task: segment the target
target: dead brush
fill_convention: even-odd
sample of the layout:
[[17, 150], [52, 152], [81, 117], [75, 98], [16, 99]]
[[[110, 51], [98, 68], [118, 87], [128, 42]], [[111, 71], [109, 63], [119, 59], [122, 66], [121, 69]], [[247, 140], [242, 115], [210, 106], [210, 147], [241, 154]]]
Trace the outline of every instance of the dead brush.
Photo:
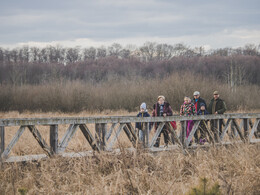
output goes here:
[[4, 164], [1, 169], [0, 174], [0, 194], [14, 194], [18, 193], [19, 189], [26, 189], [28, 194], [38, 194], [42, 193], [47, 194], [185, 194], [189, 193], [191, 189], [198, 185], [201, 178], [206, 178], [212, 184], [217, 183], [220, 187], [221, 194], [259, 194], [260, 178], [259, 180], [260, 168], [259, 169], [260, 162], [259, 145], [238, 144], [228, 147], [219, 147], [206, 149], [199, 149], [187, 156], [180, 152], [164, 152], [153, 154], [144, 152], [136, 154], [123, 149], [121, 153], [116, 155], [109, 155], [104, 153], [96, 154], [92, 157], [70, 158], [63, 158], [59, 157], [37, 162], [19, 163]]

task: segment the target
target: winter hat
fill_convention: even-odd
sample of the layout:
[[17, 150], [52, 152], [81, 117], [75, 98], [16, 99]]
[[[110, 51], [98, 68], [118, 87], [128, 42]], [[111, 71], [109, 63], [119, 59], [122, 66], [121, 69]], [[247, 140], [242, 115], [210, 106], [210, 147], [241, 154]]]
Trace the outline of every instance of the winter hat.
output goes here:
[[146, 103], [143, 102], [140, 106], [140, 109], [142, 109], [146, 110]]
[[200, 95], [200, 92], [199, 91], [195, 91], [193, 95], [195, 96]]
[[165, 99], [166, 98], [162, 95], [159, 95], [157, 99], [158, 101], [161, 97], [164, 101]]

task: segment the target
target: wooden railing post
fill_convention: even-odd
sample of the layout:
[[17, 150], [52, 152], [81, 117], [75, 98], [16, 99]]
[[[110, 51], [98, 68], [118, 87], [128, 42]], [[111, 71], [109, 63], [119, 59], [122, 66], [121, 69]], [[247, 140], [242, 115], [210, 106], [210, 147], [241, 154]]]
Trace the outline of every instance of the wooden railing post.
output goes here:
[[149, 123], [145, 123], [145, 126], [143, 134], [143, 141], [142, 139], [145, 148], [148, 148], [149, 146]]
[[5, 130], [4, 126], [0, 126], [0, 158], [5, 149]]
[[50, 125], [50, 144], [51, 150], [53, 154], [57, 154], [58, 152], [58, 125]]
[[249, 120], [247, 119], [243, 119], [243, 124], [244, 132], [244, 136], [247, 140], [249, 128]]
[[181, 121], [181, 142], [184, 148], [186, 145], [186, 143], [185, 145], [186, 141], [186, 133], [187, 125], [187, 121]]
[[95, 126], [96, 135], [95, 137], [97, 141], [97, 144], [101, 150], [104, 150], [106, 145], [106, 127], [107, 127], [105, 123], [96, 123]]
[[105, 148], [106, 146], [106, 139], [107, 127], [107, 123], [102, 123], [101, 126], [102, 131], [101, 129], [102, 133], [102, 147]]

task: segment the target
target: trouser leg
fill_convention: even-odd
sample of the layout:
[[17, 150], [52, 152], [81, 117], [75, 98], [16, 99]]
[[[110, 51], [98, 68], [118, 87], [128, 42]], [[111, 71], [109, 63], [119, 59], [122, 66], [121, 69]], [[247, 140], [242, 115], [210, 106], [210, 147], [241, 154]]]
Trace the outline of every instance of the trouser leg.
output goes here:
[[168, 145], [169, 140], [170, 138], [169, 139], [169, 134], [167, 130], [168, 129], [163, 129], [162, 132], [163, 132], [165, 145]]
[[140, 139], [143, 143], [144, 141], [144, 134], [143, 130], [139, 129], [139, 141]]
[[220, 119], [219, 122], [218, 126], [219, 124], [219, 136], [221, 136], [222, 132], [223, 120], [224, 119]]
[[210, 121], [211, 127], [212, 132], [214, 133], [214, 137], [215, 141], [218, 141], [218, 125], [217, 120], [214, 119]]

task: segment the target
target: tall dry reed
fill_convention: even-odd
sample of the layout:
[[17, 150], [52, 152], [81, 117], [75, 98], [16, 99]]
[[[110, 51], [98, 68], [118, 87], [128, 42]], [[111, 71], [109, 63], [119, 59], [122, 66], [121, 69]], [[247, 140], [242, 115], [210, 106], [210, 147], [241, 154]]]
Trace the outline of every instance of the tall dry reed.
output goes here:
[[158, 95], [164, 95], [175, 111], [178, 111], [183, 101], [184, 96], [192, 96], [193, 92], [197, 90], [201, 92], [201, 96], [208, 104], [212, 96], [213, 91], [218, 90], [221, 96], [226, 102], [229, 111], [241, 109], [255, 110], [260, 108], [260, 101], [258, 101], [260, 94], [260, 86], [239, 86], [235, 91], [231, 91], [228, 85], [208, 78], [204, 78], [188, 73], [184, 74], [172, 74], [170, 77], [145, 79], [139, 77], [135, 77], [131, 79], [110, 78], [109, 81], [96, 84], [90, 82], [72, 81], [56, 82], [34, 86], [30, 85], [17, 86], [3, 85], [0, 86], [0, 111], [16, 111], [23, 112], [27, 110], [31, 111], [56, 112], [56, 111], [65, 112], [97, 111], [110, 110], [119, 110], [136, 111], [142, 102], [147, 102], [149, 108], [151, 109]]

